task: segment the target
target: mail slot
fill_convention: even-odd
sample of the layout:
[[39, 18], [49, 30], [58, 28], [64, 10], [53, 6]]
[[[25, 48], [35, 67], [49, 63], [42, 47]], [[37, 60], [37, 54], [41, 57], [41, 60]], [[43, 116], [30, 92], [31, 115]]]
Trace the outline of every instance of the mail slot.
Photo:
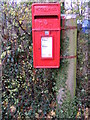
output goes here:
[[60, 65], [60, 4], [58, 3], [35, 3], [33, 4], [32, 5], [32, 29], [33, 45], [33, 59], [34, 67], [37, 68], [58, 68]]

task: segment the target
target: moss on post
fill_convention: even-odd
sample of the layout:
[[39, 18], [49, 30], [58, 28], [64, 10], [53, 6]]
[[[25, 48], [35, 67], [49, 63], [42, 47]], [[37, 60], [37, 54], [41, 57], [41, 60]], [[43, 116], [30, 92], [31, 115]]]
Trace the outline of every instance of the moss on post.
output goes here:
[[[76, 106], [71, 105], [71, 109], [73, 109], [73, 110], [70, 114], [69, 111], [70, 103], [74, 102], [75, 91], [76, 87], [76, 59], [75, 55], [76, 57], [77, 41], [77, 29], [75, 28], [76, 26], [76, 17], [73, 15], [66, 15], [65, 18], [66, 18], [65, 23], [65, 32], [61, 32], [64, 33], [64, 38], [62, 34], [61, 43], [61, 49], [62, 53], [61, 56], [63, 56], [63, 60], [61, 60], [60, 67], [58, 71], [57, 77], [56, 78], [57, 94], [57, 105], [58, 103], [57, 112], [59, 109], [59, 113], [62, 115], [62, 114], [60, 113], [65, 113], [62, 117], [61, 115], [61, 119], [63, 117], [74, 117], [76, 116], [72, 116], [76, 113], [76, 109], [74, 107]], [[65, 56], [73, 56], [72, 58], [64, 59]], [[66, 113], [64, 112], [64, 110], [68, 112]], [[73, 115], [72, 114], [73, 111]]]

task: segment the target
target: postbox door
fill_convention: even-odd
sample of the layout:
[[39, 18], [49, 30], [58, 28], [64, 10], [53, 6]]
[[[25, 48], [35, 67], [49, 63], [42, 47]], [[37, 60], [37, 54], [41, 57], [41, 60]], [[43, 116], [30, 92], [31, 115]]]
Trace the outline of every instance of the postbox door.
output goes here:
[[[35, 52], [33, 53], [34, 55], [33, 54], [34, 58], [34, 67], [39, 68], [39, 67], [42, 68], [58, 68], [60, 63], [60, 41], [61, 40], [57, 41], [59, 38], [57, 37], [60, 37], [60, 31], [50, 31], [50, 35], [45, 35], [45, 31], [41, 32], [36, 31], [34, 35], [35, 41], [34, 40], [33, 44], [34, 42], [33, 49]], [[42, 37], [43, 35], [43, 39], [44, 37], [46, 41], [44, 42], [47, 42], [43, 44], [43, 45], [47, 45], [46, 46], [42, 46]], [[37, 40], [38, 37], [38, 42]]]

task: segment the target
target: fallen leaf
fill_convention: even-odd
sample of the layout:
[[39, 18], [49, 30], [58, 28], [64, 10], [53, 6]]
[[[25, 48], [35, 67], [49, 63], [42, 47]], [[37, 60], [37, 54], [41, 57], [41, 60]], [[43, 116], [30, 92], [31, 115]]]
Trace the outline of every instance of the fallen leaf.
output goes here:
[[11, 106], [10, 109], [11, 113], [15, 113], [16, 109], [16, 107], [15, 106]]
[[56, 112], [55, 114], [55, 111], [52, 110], [50, 114], [51, 116], [55, 116]]
[[35, 117], [38, 118], [39, 118], [39, 114], [37, 113], [35, 113]]

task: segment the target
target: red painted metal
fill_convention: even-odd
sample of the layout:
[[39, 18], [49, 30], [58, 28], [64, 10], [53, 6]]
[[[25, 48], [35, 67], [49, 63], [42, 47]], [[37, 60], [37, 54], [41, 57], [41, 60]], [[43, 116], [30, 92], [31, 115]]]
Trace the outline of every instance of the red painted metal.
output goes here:
[[[32, 6], [32, 28], [33, 44], [33, 57], [34, 67], [37, 68], [58, 68], [60, 65], [60, 29], [61, 31], [60, 24], [60, 4], [58, 3], [34, 3]], [[48, 52], [46, 48], [43, 47], [47, 47], [48, 48]], [[46, 56], [44, 55], [45, 53], [46, 55]], [[51, 56], [50, 58], [49, 55]], [[45, 52], [46, 50], [46, 54]], [[48, 53], [50, 52], [50, 54]], [[47, 46], [44, 46], [45, 45]]]

